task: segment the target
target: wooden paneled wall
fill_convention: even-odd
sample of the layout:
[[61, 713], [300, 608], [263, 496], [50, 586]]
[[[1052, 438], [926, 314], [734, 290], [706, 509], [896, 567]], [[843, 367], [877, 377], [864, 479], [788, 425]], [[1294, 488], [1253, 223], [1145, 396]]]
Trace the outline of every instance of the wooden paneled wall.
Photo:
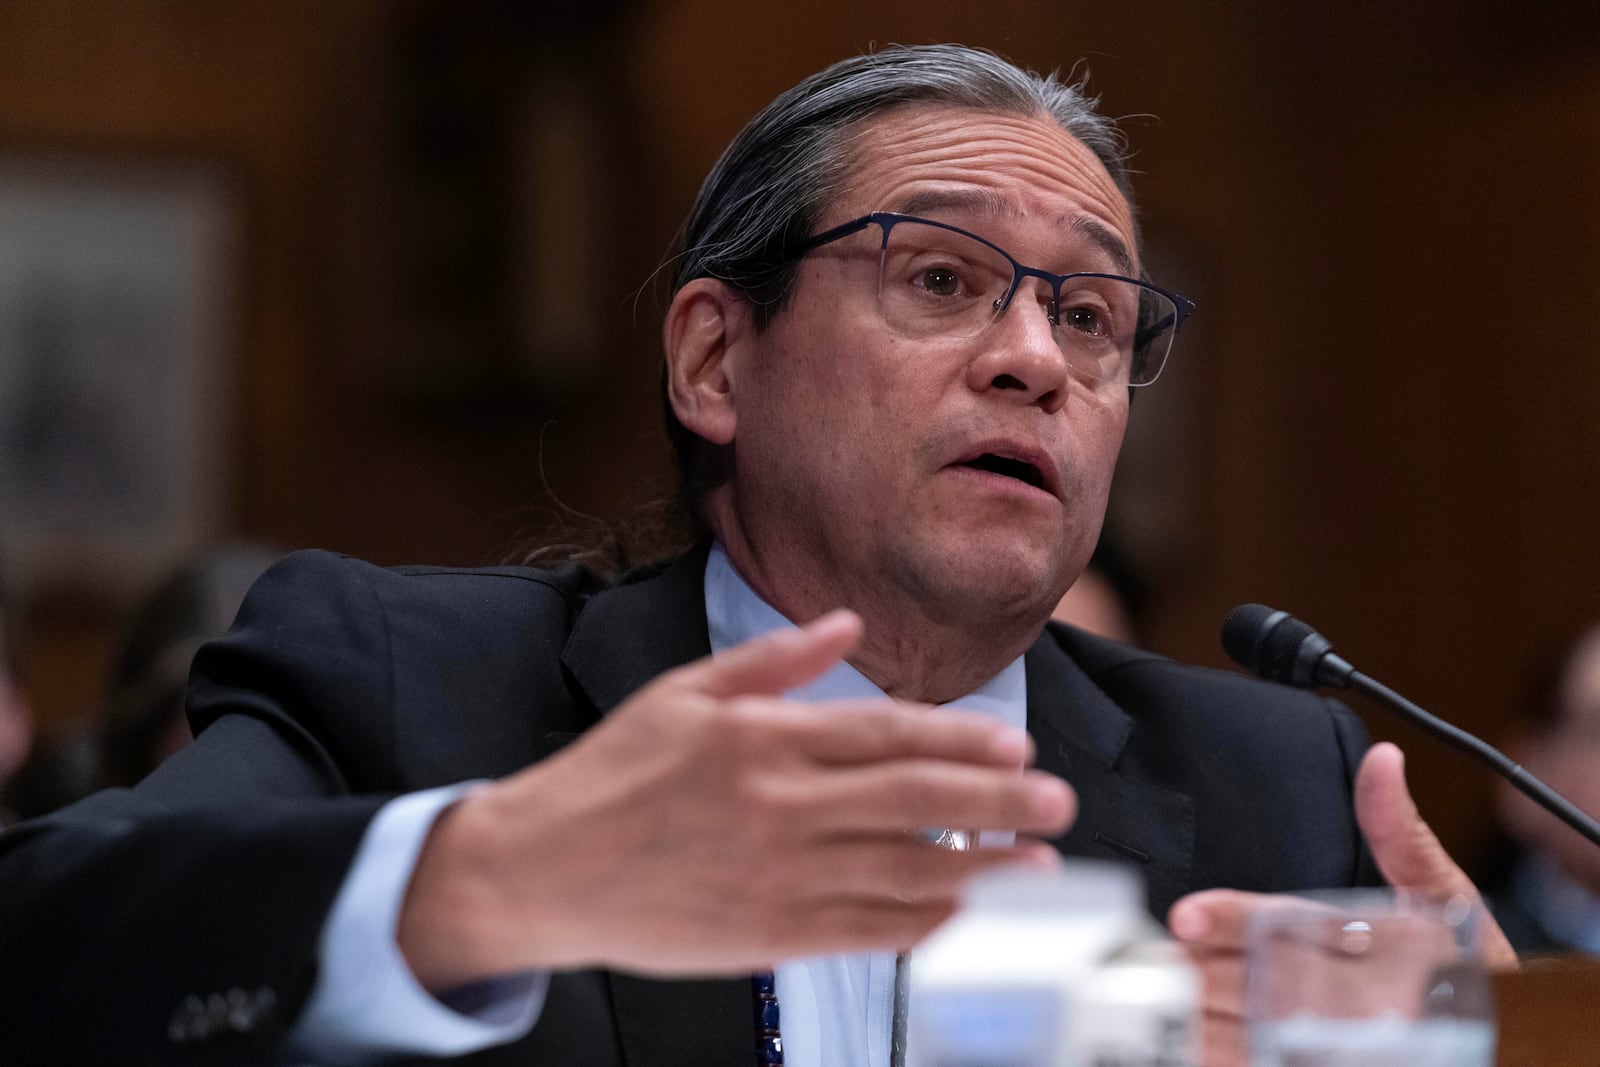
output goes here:
[[[1600, 17], [1565, 5], [1472, 0], [1304, 7], [1269, 3], [1025, 2], [1003, 5], [695, 0], [609, 5], [591, 25], [549, 24], [549, 34], [579, 40], [610, 115], [610, 273], [600, 282], [612, 363], [582, 389], [503, 404], [410, 405], [386, 386], [385, 368], [415, 341], [394, 266], [418, 217], [410, 56], [465, 18], [504, 23], [537, 59], [545, 30], [509, 3], [14, 0], [0, 8], [0, 146], [50, 144], [91, 152], [193, 152], [227, 161], [244, 190], [246, 251], [234, 408], [232, 534], [338, 548], [380, 560], [474, 563], [496, 556], [551, 500], [613, 518], [665, 471], [656, 414], [654, 304], [639, 296], [711, 159], [742, 122], [773, 94], [830, 60], [878, 43], [963, 39], [1046, 69], [1085, 60], [1111, 114], [1129, 116], [1152, 264], [1202, 306], [1162, 395], [1134, 405], [1137, 456], [1122, 473], [1131, 501], [1147, 486], [1136, 537], [1161, 588], [1151, 641], [1171, 654], [1217, 665], [1216, 622], [1235, 601], [1266, 600], [1305, 615], [1362, 665], [1462, 724], [1494, 735], [1518, 706], [1525, 664], [1572, 620], [1600, 616], [1600, 452], [1592, 426], [1600, 374]], [[26, 684], [50, 717], [88, 706], [109, 614], [83, 595], [36, 607]], [[1459, 758], [1373, 716], [1377, 732], [1406, 742], [1425, 811], [1469, 854], [1485, 836], [1487, 786]]]

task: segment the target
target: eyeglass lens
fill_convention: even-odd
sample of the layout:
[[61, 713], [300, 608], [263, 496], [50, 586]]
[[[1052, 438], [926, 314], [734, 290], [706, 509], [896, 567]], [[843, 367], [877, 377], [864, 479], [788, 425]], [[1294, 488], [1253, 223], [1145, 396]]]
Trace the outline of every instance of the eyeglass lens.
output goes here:
[[[964, 234], [917, 221], [901, 220], [888, 225], [880, 260], [879, 299], [882, 314], [891, 327], [913, 338], [969, 338], [981, 333], [1003, 313], [1017, 273], [1011, 261], [991, 246]], [[1072, 367], [1100, 381], [1138, 385], [1153, 381], [1165, 360], [1179, 312], [1171, 299], [1130, 279], [1077, 276], [1061, 284], [1052, 334]], [[1040, 279], [1034, 283], [1049, 300], [1048, 286]], [[1025, 278], [1017, 296], [1020, 301], [1031, 279]]]

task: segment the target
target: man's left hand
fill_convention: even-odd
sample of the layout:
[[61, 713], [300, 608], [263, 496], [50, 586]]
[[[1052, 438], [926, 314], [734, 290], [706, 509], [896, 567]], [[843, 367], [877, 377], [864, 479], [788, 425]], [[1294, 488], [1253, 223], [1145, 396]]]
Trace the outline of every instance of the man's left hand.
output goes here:
[[[1463, 895], [1478, 905], [1481, 918], [1480, 938], [1486, 965], [1492, 969], [1516, 968], [1517, 957], [1469, 878], [1451, 858], [1420, 815], [1405, 783], [1403, 754], [1394, 744], [1380, 743], [1369, 749], [1358, 771], [1354, 791], [1356, 818], [1382, 875], [1389, 884], [1440, 901]], [[1244, 937], [1249, 918], [1267, 899], [1264, 895], [1230, 890], [1206, 890], [1181, 898], [1169, 913], [1169, 926], [1201, 970], [1203, 995], [1202, 1062], [1207, 1067], [1234, 1067], [1248, 1062], [1243, 1013], [1245, 986]]]

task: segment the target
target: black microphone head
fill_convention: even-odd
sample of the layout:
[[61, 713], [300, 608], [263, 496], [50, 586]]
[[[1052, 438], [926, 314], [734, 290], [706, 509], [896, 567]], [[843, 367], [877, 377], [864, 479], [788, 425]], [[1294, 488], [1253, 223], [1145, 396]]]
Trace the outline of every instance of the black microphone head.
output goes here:
[[1252, 673], [1259, 673], [1261, 639], [1283, 613], [1259, 603], [1240, 604], [1227, 614], [1221, 626], [1221, 642], [1224, 649], [1233, 661]]
[[[1319, 637], [1310, 626], [1284, 612], [1259, 604], [1245, 604], [1234, 608], [1224, 620], [1221, 633], [1222, 646], [1232, 659], [1246, 669], [1268, 680], [1296, 685], [1310, 685], [1311, 679], [1296, 669], [1307, 639]], [[1327, 642], [1318, 640], [1322, 652], [1327, 650]]]

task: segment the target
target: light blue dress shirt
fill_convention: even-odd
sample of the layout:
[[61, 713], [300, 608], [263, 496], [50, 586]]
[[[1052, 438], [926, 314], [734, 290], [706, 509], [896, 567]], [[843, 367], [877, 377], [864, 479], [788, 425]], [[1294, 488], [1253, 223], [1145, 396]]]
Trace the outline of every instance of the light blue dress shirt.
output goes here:
[[[413, 978], [395, 943], [396, 921], [416, 858], [435, 817], [475, 783], [401, 796], [383, 808], [368, 829], [322, 933], [320, 975], [307, 1006], [291, 1034], [290, 1047], [302, 1059], [321, 1064], [362, 1064], [400, 1053], [459, 1055], [520, 1038], [534, 1026], [548, 985], [548, 975], [540, 972], [474, 989], [474, 1008], [462, 1012], [429, 995]], [[895, 955], [883, 952], [807, 958], [780, 964], [774, 969], [787, 1067], [888, 1067]], [[761, 599], [735, 571], [719, 543], [710, 552], [704, 586], [710, 641], [714, 655], [791, 622]], [[954, 703], [1023, 729], [1026, 718], [1025, 675], [1020, 657], [984, 686]], [[855, 698], [883, 698], [885, 694], [850, 665], [840, 662], [819, 678], [784, 695], [805, 702]], [[985, 831], [980, 845], [1010, 845], [1012, 834]]]
[[[774, 968], [786, 1067], [888, 1067], [895, 959], [891, 951], [799, 959], [783, 963]], [[711, 551], [704, 580], [710, 643], [716, 655], [761, 634], [794, 625], [759, 597], [734, 569], [719, 544]], [[953, 703], [964, 708], [989, 714], [1022, 729], [1026, 718], [1024, 663], [1020, 658], [975, 692]], [[853, 667], [843, 661], [812, 682], [784, 694], [789, 699], [804, 702], [862, 698], [884, 699], [885, 693]], [[980, 836], [980, 845], [1011, 844], [1013, 834], [988, 832]]]

